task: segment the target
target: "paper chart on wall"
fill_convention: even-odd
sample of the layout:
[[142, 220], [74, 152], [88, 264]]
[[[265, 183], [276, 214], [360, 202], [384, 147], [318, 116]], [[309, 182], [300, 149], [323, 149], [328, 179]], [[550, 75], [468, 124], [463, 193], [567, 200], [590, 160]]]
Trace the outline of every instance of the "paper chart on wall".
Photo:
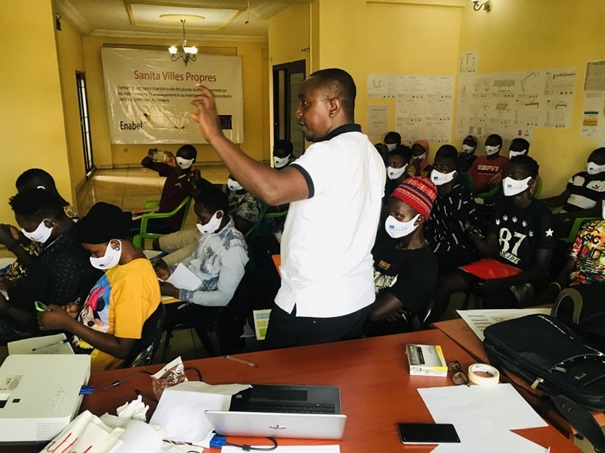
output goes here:
[[484, 138], [493, 133], [498, 133], [506, 139], [518, 137], [531, 138], [533, 127], [571, 128], [576, 78], [576, 68], [555, 69], [508, 73], [460, 73], [458, 84], [457, 113], [455, 133], [459, 139], [469, 134]]
[[366, 132], [369, 137], [378, 137], [382, 138], [388, 131], [389, 105], [368, 105], [368, 118], [367, 122], [368, 126]]
[[584, 84], [585, 89], [584, 98], [582, 122], [580, 133], [581, 138], [595, 140], [598, 146], [603, 146], [605, 143], [605, 61], [593, 61], [587, 63], [587, 67]]
[[[432, 142], [450, 142], [453, 112], [453, 95], [454, 79], [450, 76], [382, 75], [368, 75], [368, 98], [394, 98], [396, 102], [395, 117], [395, 130], [401, 133], [404, 141], [409, 144], [418, 139], [426, 139]], [[369, 127], [373, 127], [369, 120]]]
[[459, 73], [476, 73], [478, 64], [478, 51], [473, 51], [464, 52], [460, 55], [459, 60]]

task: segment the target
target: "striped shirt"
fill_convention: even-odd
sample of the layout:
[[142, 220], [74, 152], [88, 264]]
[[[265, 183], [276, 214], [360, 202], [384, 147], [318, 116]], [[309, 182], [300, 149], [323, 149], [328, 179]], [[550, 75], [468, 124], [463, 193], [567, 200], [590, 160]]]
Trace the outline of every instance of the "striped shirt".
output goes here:
[[479, 226], [479, 216], [475, 202], [469, 189], [461, 183], [457, 183], [448, 195], [438, 195], [435, 201], [428, 221], [425, 227], [425, 237], [436, 256], [445, 255], [455, 256], [462, 264], [469, 255], [475, 255], [475, 250], [464, 229], [465, 224], [469, 223], [474, 226]]
[[567, 189], [571, 192], [562, 209], [566, 212], [571, 212], [590, 209], [594, 208], [602, 198], [602, 195], [605, 190], [605, 172], [594, 175], [588, 175], [586, 171], [578, 173], [571, 177], [567, 185]]

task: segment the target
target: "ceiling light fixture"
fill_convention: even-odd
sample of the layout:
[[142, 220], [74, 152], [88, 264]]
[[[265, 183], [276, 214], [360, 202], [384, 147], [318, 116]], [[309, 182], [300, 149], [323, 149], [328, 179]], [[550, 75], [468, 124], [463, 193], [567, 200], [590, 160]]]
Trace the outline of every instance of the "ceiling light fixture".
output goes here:
[[479, 0], [471, 0], [473, 4], [473, 7], [474, 11], [479, 11], [482, 9], [487, 12], [491, 11], [493, 7], [492, 1], [488, 0], [482, 3], [479, 2]]
[[182, 22], [183, 37], [181, 46], [177, 46], [173, 45], [168, 49], [171, 56], [171, 61], [176, 61], [179, 59], [183, 59], [186, 67], [189, 61], [196, 61], [196, 56], [198, 51], [197, 47], [193, 46], [187, 46], [187, 42], [185, 32], [185, 20], [180, 18], [181, 24]]

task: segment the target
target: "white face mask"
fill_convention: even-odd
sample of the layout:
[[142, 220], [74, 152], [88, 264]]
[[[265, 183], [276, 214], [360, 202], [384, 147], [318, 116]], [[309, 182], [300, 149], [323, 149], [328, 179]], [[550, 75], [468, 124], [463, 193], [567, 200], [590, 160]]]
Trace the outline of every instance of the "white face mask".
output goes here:
[[502, 182], [504, 195], [508, 197], [513, 196], [519, 194], [523, 192], [529, 188], [529, 183], [532, 178], [528, 177], [522, 180], [516, 180], [510, 177], [505, 177]]
[[500, 148], [500, 146], [494, 146], [486, 145], [485, 148], [486, 154], [489, 155], [493, 155], [499, 152]]
[[385, 144], [385, 145], [389, 152], [394, 150], [395, 149], [397, 145], [395, 144]]
[[185, 159], [181, 157], [177, 156], [176, 159], [176, 161], [179, 167], [184, 170], [189, 168], [192, 166], [194, 159]]
[[28, 232], [22, 228], [21, 230], [24, 236], [30, 240], [35, 242], [44, 243], [47, 241], [52, 233], [53, 228], [47, 227], [44, 222], [50, 219], [44, 219], [33, 232]]
[[419, 161], [423, 161], [426, 157], [427, 156], [427, 152], [424, 153], [418, 156], [414, 156], [414, 159]]
[[454, 179], [456, 170], [452, 171], [448, 173], [443, 173], [433, 169], [431, 172], [431, 181], [437, 186], [443, 185], [448, 183], [452, 181]]
[[396, 168], [392, 167], [391, 166], [387, 167], [387, 175], [390, 180], [395, 180], [402, 176], [405, 172], [407, 169], [408, 165], [406, 163], [406, 165], [400, 168]]
[[218, 216], [218, 212], [222, 213], [224, 211], [217, 211], [211, 218], [208, 223], [204, 224], [197, 223], [196, 225], [198, 229], [201, 233], [206, 235], [211, 234], [217, 231], [222, 221], [222, 216], [220, 219]]
[[417, 214], [414, 218], [409, 221], [405, 222], [401, 222], [396, 220], [393, 216], [389, 215], [385, 222], [385, 228], [390, 237], [395, 238], [395, 239], [404, 237], [412, 233], [417, 227], [415, 223], [420, 214]]
[[230, 178], [229, 177], [227, 184], [228, 188], [232, 191], [237, 191], [243, 189], [243, 187], [236, 181]]
[[472, 146], [464, 144], [462, 146], [464, 152], [468, 154], [472, 154], [475, 152], [476, 148], [476, 146]]
[[276, 169], [282, 168], [288, 164], [291, 155], [289, 155], [287, 156], [282, 158], [276, 157], [274, 155], [273, 159], [274, 165]]
[[588, 162], [587, 165], [587, 173], [590, 175], [594, 175], [602, 172], [605, 171], [605, 165], [598, 165], [593, 162]]
[[512, 158], [517, 156], [524, 155], [527, 153], [527, 150], [516, 151], [510, 150], [509, 151], [509, 158]]
[[111, 241], [108, 242], [105, 254], [101, 257], [96, 258], [94, 257], [90, 257], [90, 262], [92, 266], [98, 269], [102, 270], [106, 270], [115, 267], [119, 262], [121, 257], [122, 249], [121, 245], [121, 241], [118, 240], [118, 246], [114, 249], [111, 245]]

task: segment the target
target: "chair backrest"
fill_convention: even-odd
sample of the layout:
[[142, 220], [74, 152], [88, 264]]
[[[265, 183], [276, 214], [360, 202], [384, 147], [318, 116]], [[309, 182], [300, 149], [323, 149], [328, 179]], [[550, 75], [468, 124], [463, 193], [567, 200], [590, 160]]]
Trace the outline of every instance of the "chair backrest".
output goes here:
[[537, 199], [538, 199], [540, 195], [542, 190], [543, 184], [542, 178], [538, 175], [538, 177], [534, 191], [533, 197]]
[[132, 241], [134, 246], [138, 248], [144, 248], [145, 244], [145, 239], [155, 239], [164, 235], [160, 233], [151, 233], [147, 231], [148, 224], [149, 220], [154, 219], [169, 218], [177, 214], [180, 210], [184, 210], [180, 228], [182, 230], [185, 224], [190, 207], [192, 198], [188, 195], [173, 211], [166, 213], [155, 213], [157, 212], [143, 214], [141, 217], [141, 221], [139, 233], [134, 236]]
[[247, 240], [253, 236], [256, 233], [264, 219], [267, 214], [267, 213], [269, 206], [263, 202], [261, 202], [262, 204], [261, 212], [257, 221], [250, 228], [243, 237]]
[[468, 173], [462, 172], [464, 173], [460, 173], [461, 178], [461, 182], [469, 189], [472, 191], [474, 187], [472, 176]]
[[598, 220], [602, 219], [599, 217], [578, 217], [575, 218], [568, 235], [565, 237], [559, 238], [561, 241], [572, 244], [575, 242], [577, 235], [583, 224], [589, 221]]
[[125, 361], [123, 365], [124, 368], [147, 365], [151, 364], [159, 345], [165, 322], [166, 314], [164, 305], [160, 302], [157, 308], [149, 317], [145, 322], [142, 329], [141, 338], [137, 340], [129, 356]]

